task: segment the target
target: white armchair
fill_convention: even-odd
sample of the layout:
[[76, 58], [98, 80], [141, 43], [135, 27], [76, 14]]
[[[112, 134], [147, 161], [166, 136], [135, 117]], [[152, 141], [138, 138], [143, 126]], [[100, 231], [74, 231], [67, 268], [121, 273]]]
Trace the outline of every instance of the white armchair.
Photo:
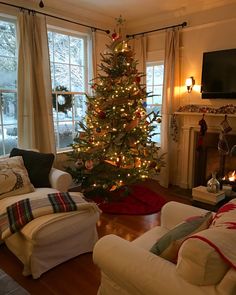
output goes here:
[[70, 174], [64, 171], [54, 168], [52, 168], [49, 175], [49, 180], [52, 188], [54, 188], [58, 190], [58, 191], [65, 192], [69, 189], [72, 183], [72, 178]]
[[[7, 246], [18, 258], [24, 264], [23, 275], [31, 275], [35, 278], [39, 278], [42, 274], [57, 265], [83, 253], [92, 252], [94, 245], [98, 238], [97, 234], [96, 223], [99, 217], [99, 211], [89, 210], [81, 211], [74, 211], [63, 213], [57, 213], [45, 215], [34, 219], [28, 223], [19, 231], [6, 238], [4, 241]], [[53, 168], [52, 168], [49, 174], [49, 181], [52, 187], [37, 187], [32, 191], [27, 193], [14, 195], [0, 199], [0, 214], [6, 211], [7, 206], [26, 198], [35, 199], [44, 197], [51, 193], [55, 193], [59, 191], [66, 192], [72, 183], [72, 178], [69, 173]], [[86, 202], [83, 198], [82, 194], [78, 192], [73, 192], [72, 195], [75, 194], [81, 198], [81, 202]]]
[[[175, 202], [169, 202], [162, 208], [161, 215], [161, 226], [156, 226], [132, 242], [127, 241], [115, 235], [108, 235], [102, 238], [96, 243], [93, 254], [94, 261], [101, 270], [101, 283], [98, 293], [100, 295], [167, 295], [183, 294], [200, 295], [202, 294], [213, 295], [225, 294], [230, 295], [236, 294], [236, 272], [234, 268], [226, 267], [226, 272], [218, 284], [210, 285], [199, 285], [190, 283], [181, 276], [178, 271], [178, 262], [177, 265], [154, 254], [149, 251], [153, 244], [173, 227], [188, 217], [195, 216], [206, 212], [205, 210]], [[203, 246], [207, 248], [206, 251], [215, 251], [208, 248], [205, 244], [198, 241], [196, 249], [196, 257], [192, 257], [200, 266], [201, 256], [204, 253]], [[207, 265], [206, 268], [202, 270], [207, 272]], [[211, 258], [213, 257], [211, 252]]]

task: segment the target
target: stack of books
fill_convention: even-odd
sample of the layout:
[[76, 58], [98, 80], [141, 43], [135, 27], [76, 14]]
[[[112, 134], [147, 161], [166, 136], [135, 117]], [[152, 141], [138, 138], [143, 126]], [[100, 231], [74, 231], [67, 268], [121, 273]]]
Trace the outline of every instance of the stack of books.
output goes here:
[[192, 194], [193, 200], [194, 200], [210, 204], [214, 205], [216, 204], [225, 198], [225, 192], [221, 190], [220, 191], [216, 193], [212, 193], [207, 191], [207, 187], [203, 186], [199, 186], [192, 189]]

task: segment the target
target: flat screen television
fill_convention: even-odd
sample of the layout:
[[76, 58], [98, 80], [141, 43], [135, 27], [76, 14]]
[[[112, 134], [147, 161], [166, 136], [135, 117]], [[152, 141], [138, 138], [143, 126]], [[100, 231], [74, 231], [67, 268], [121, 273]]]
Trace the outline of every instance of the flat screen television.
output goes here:
[[225, 50], [208, 52], [204, 52], [203, 55], [202, 71], [201, 88], [202, 98], [215, 99], [219, 98], [224, 99], [236, 99], [236, 49], [229, 49]]

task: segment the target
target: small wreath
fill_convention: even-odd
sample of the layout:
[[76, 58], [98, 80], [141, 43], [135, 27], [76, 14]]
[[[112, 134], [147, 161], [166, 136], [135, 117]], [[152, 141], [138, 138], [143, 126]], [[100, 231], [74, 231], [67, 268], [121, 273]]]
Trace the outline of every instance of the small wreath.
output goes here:
[[[58, 106], [58, 112], [62, 112], [65, 113], [69, 110], [71, 109], [72, 105], [72, 95], [70, 94], [63, 94], [65, 93], [57, 95], [56, 94], [52, 94], [52, 100], [53, 98], [52, 104], [53, 102], [53, 108], [56, 109], [56, 103]], [[66, 87], [62, 86], [58, 86], [52, 91], [64, 92], [68, 92], [68, 90]], [[61, 97], [65, 99], [61, 99], [63, 100], [59, 102], [59, 97]]]

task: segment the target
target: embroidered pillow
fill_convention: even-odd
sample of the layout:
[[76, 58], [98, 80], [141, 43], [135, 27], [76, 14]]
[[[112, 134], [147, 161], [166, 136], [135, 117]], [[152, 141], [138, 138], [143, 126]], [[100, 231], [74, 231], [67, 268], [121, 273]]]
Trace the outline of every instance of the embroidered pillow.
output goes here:
[[212, 212], [208, 212], [203, 216], [195, 216], [188, 219], [183, 222], [172, 229], [163, 236], [154, 244], [150, 250], [153, 253], [157, 255], [174, 263], [176, 263], [179, 249], [184, 240], [189, 236], [204, 229], [208, 228], [212, 219]]
[[11, 196], [28, 193], [34, 191], [34, 188], [30, 181], [26, 168], [25, 168], [23, 160], [21, 156], [18, 156], [18, 157], [3, 159], [0, 160], [0, 199]]
[[53, 164], [54, 158], [54, 154], [50, 153], [42, 153], [34, 151], [26, 150], [15, 148], [13, 148], [10, 154], [10, 157], [18, 156], [22, 156], [24, 161], [24, 164], [28, 172], [31, 183], [37, 188], [40, 187], [51, 187], [51, 185], [49, 179], [49, 175]]

